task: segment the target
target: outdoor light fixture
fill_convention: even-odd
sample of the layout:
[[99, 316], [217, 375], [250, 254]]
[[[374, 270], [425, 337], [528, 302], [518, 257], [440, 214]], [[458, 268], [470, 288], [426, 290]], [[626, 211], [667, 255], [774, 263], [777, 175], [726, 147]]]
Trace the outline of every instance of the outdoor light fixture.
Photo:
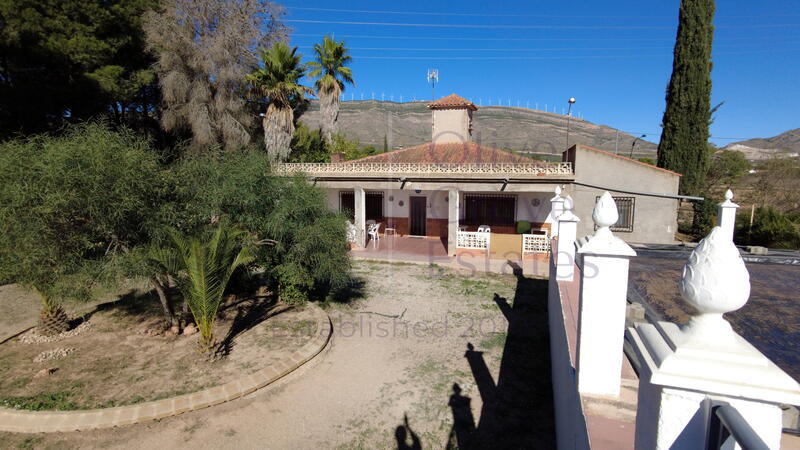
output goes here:
[[419, 189], [415, 189], [415, 193], [420, 194], [421, 192], [421, 190]]
[[570, 130], [571, 114], [571, 110], [572, 106], [576, 101], [575, 97], [570, 97], [568, 100], [569, 107], [568, 105], [567, 122], [566, 143], [566, 149], [569, 149], [569, 134]]
[[390, 201], [388, 202], [393, 202], [394, 199], [393, 196], [389, 196], [388, 200]]

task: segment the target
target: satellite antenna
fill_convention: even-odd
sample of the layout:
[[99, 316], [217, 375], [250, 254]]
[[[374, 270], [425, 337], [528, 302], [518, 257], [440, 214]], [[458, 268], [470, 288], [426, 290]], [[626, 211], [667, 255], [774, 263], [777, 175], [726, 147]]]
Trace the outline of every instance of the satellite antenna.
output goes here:
[[427, 74], [427, 81], [431, 84], [432, 88], [432, 100], [436, 100], [435, 95], [435, 86], [438, 81], [438, 69], [432, 68], [433, 69], [428, 69]]

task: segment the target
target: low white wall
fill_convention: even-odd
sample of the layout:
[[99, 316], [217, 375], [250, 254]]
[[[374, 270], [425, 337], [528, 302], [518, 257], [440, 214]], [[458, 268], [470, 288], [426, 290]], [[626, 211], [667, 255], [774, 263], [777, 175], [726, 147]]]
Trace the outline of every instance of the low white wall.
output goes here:
[[560, 450], [589, 449], [588, 430], [577, 385], [575, 365], [571, 358], [569, 340], [567, 334], [566, 323], [559, 285], [557, 281], [554, 252], [551, 252], [550, 262], [548, 300], [551, 370], [555, 416], [557, 445]]

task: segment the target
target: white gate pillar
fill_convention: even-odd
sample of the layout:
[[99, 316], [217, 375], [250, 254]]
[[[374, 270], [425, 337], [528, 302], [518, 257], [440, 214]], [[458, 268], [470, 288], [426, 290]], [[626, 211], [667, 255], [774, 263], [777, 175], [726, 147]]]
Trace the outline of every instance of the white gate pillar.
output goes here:
[[551, 224], [551, 228], [550, 233], [551, 237], [555, 237], [559, 235], [558, 218], [564, 211], [564, 197], [561, 196], [562, 190], [561, 186], [556, 186], [554, 190], [555, 196], [550, 199], [551, 205], [551, 209], [545, 222]]
[[733, 197], [733, 192], [729, 189], [725, 193], [725, 200], [718, 205], [717, 224], [723, 231], [726, 237], [732, 240], [735, 227], [736, 213], [739, 206], [731, 201]]
[[558, 230], [558, 252], [555, 256], [556, 274], [557, 280], [572, 281], [574, 276], [575, 258], [575, 243], [577, 235], [577, 225], [580, 220], [573, 212], [574, 203], [571, 197], [567, 196], [566, 198], [562, 199], [563, 211], [557, 218], [554, 229]]
[[354, 187], [354, 224], [358, 232], [357, 241], [358, 245], [362, 248], [366, 247], [366, 238], [367, 234], [366, 231], [365, 190], [361, 187]]
[[577, 367], [578, 389], [580, 393], [617, 397], [620, 391], [627, 294], [629, 258], [636, 255], [635, 251], [622, 240], [614, 236], [609, 227], [616, 223], [619, 217], [615, 202], [609, 193], [605, 192], [596, 203], [592, 217], [598, 228], [594, 235], [579, 250], [578, 264], [581, 270], [581, 281], [577, 353]]
[[628, 330], [629, 339], [641, 363], [635, 445], [636, 449], [705, 449], [716, 417], [715, 406], [730, 405], [745, 421], [738, 430], [749, 439], [759, 439], [768, 448], [779, 448], [782, 428], [781, 404], [800, 404], [800, 385], [734, 331], [722, 314], [744, 307], [750, 294], [749, 273], [727, 229], [717, 225], [694, 251], [685, 265], [679, 287], [683, 298], [699, 312], [684, 326], [666, 322], [639, 325]]

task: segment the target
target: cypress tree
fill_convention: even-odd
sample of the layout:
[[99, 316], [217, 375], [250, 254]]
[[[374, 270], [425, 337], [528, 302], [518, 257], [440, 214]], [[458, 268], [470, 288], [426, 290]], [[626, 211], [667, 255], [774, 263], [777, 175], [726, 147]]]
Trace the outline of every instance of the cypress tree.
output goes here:
[[662, 133], [658, 149], [658, 166], [681, 173], [680, 192], [685, 195], [698, 195], [703, 192], [705, 185], [705, 175], [708, 153], [709, 127], [712, 113], [710, 105], [711, 83], [710, 73], [712, 68], [711, 58], [713, 34], [714, 28], [712, 23], [715, 7], [715, 0], [681, 0], [678, 30], [674, 49], [673, 70], [666, 94], [666, 107], [662, 122]]

